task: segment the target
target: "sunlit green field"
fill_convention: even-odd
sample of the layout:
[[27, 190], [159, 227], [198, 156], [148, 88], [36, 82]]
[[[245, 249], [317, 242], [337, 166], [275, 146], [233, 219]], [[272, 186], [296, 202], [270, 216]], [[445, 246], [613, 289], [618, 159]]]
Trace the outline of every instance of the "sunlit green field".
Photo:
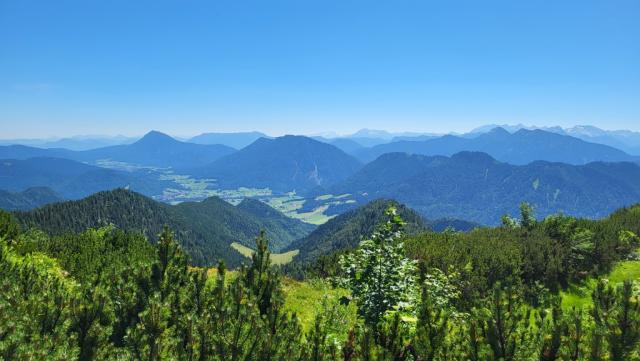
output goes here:
[[[572, 285], [568, 290], [561, 292], [562, 300], [562, 304], [564, 308], [568, 309], [573, 307], [577, 308], [587, 306], [591, 304], [591, 295], [597, 284], [597, 280], [590, 278], [580, 285]], [[622, 284], [625, 280], [640, 281], [640, 261], [632, 260], [619, 262], [610, 273], [603, 278], [607, 279], [610, 284], [615, 285]]]
[[[357, 321], [357, 309], [354, 301], [347, 304], [339, 302], [345, 297], [349, 297], [349, 291], [341, 288], [337, 288], [333, 287], [325, 280], [316, 279], [308, 281], [298, 281], [286, 277], [282, 279], [282, 283], [285, 299], [285, 306], [288, 311], [294, 312], [299, 319], [305, 332], [312, 329], [316, 315], [320, 313], [327, 317], [332, 316], [332, 327], [338, 340], [343, 341], [347, 333], [341, 332], [346, 329], [351, 329]], [[225, 276], [225, 283], [232, 282], [238, 275], [238, 271], [227, 270]], [[217, 268], [211, 268], [207, 270], [208, 282], [215, 282], [217, 273]]]
[[301, 282], [285, 278], [283, 284], [285, 295], [285, 306], [290, 312], [295, 312], [306, 332], [313, 326], [316, 315], [321, 312], [327, 316], [331, 315], [337, 335], [344, 338], [346, 333], [338, 331], [340, 330], [350, 329], [356, 324], [356, 307], [354, 303], [344, 304], [340, 304], [340, 299], [349, 295], [347, 290], [338, 288], [334, 288], [325, 281], [319, 280], [314, 280]]
[[[272, 264], [277, 265], [284, 265], [290, 263], [293, 259], [300, 252], [297, 250], [287, 252], [283, 253], [271, 253], [270, 257]], [[230, 246], [247, 258], [251, 258], [254, 252], [254, 250], [239, 243], [233, 242]]]
[[298, 219], [304, 222], [317, 225], [323, 224], [335, 216], [330, 216], [325, 213], [332, 205], [349, 204], [357, 202], [349, 198], [352, 194], [343, 194], [335, 196], [331, 194], [317, 196], [314, 200], [323, 203], [311, 211], [307, 212], [299, 212], [306, 201], [303, 197], [298, 196], [294, 193], [289, 193], [284, 195], [267, 197], [260, 199], [289, 217]]
[[[318, 225], [326, 223], [326, 222], [333, 217], [325, 215], [325, 211], [328, 209], [329, 205], [323, 205], [316, 208], [310, 212], [299, 212], [305, 203], [305, 199], [292, 193], [281, 196], [275, 196], [263, 199], [268, 204], [289, 217], [298, 219], [307, 223]], [[334, 196], [328, 195], [317, 197], [323, 200], [331, 199]]]
[[324, 213], [329, 207], [329, 205], [324, 205], [317, 208], [310, 212], [298, 213], [292, 215], [293, 218], [296, 218], [308, 223], [319, 225], [326, 223], [329, 220], [335, 216], [328, 216]]
[[325, 223], [333, 217], [325, 214], [331, 205], [337, 205], [343, 203], [352, 203], [356, 202], [348, 198], [352, 195], [348, 194], [334, 195], [328, 194], [315, 197], [316, 202], [322, 200], [323, 204], [308, 212], [299, 212], [307, 200], [293, 192], [282, 194], [274, 194], [270, 188], [250, 188], [242, 187], [235, 189], [218, 189], [216, 179], [195, 179], [188, 175], [177, 174], [169, 168], [152, 167], [121, 162], [106, 159], [97, 161], [96, 165], [107, 168], [128, 171], [147, 170], [157, 174], [158, 179], [173, 182], [175, 186], [163, 190], [162, 194], [156, 195], [153, 198], [159, 201], [175, 204], [187, 201], [198, 201], [214, 196], [219, 197], [232, 204], [236, 205], [246, 198], [257, 198], [289, 217], [297, 219], [307, 223], [318, 225]]

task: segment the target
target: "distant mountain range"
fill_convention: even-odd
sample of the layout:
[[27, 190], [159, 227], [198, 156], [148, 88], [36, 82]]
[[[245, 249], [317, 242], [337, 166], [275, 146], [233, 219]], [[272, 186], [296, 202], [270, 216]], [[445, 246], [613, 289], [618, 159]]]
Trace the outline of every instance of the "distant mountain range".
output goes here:
[[238, 132], [236, 133], [204, 133], [189, 139], [188, 142], [199, 144], [219, 144], [228, 146], [237, 149], [243, 148], [260, 138], [269, 138], [266, 134], [259, 132]]
[[[157, 175], [150, 175], [147, 170], [128, 172], [109, 169], [94, 166], [67, 159], [53, 158], [31, 158], [24, 160], [0, 159], [0, 189], [11, 192], [21, 192], [29, 188], [38, 187], [47, 187], [54, 191], [58, 197], [69, 199], [75, 199], [87, 196], [96, 192], [120, 187], [133, 189], [139, 192], [150, 195], [161, 194], [164, 189], [170, 187], [175, 187], [174, 183], [170, 181], [159, 180]], [[36, 206], [49, 203], [45, 196], [44, 202], [35, 202], [38, 198], [33, 199]]]
[[14, 212], [15, 216], [23, 228], [38, 228], [50, 234], [60, 234], [113, 224], [122, 229], [141, 232], [154, 241], [164, 225], [168, 225], [176, 233], [176, 237], [191, 257], [195, 265], [214, 266], [221, 258], [232, 266], [236, 266], [245, 258], [230, 247], [232, 241], [253, 247], [253, 239], [264, 229], [274, 250], [279, 250], [295, 240], [303, 237], [313, 230], [314, 226], [289, 218], [257, 201], [248, 200], [234, 206], [216, 197], [212, 197], [200, 202], [188, 202], [173, 206], [157, 202], [140, 194], [122, 189], [112, 191], [101, 192], [81, 200], [51, 204], [29, 212]]
[[359, 150], [355, 152], [356, 157], [365, 162], [373, 160], [385, 153], [402, 152], [413, 154], [449, 156], [462, 151], [475, 151], [484, 152], [501, 161], [518, 165], [540, 160], [573, 164], [584, 164], [595, 161], [617, 162], [622, 161], [638, 161], [640, 158], [632, 156], [618, 149], [605, 145], [587, 142], [577, 138], [541, 130], [531, 130], [521, 129], [512, 134], [500, 127], [471, 138], [450, 135], [419, 141], [397, 141]]
[[113, 146], [83, 151], [75, 151], [57, 148], [47, 149], [18, 145], [0, 146], [0, 159], [26, 159], [36, 157], [49, 157], [62, 158], [85, 162], [94, 162], [100, 160], [109, 160], [147, 166], [183, 168], [193, 167], [205, 164], [223, 156], [233, 153], [235, 149], [222, 145], [208, 145], [196, 144], [179, 141], [163, 133], [151, 131], [142, 138], [131, 144]]
[[[474, 129], [467, 133], [459, 134], [454, 133], [444, 134], [421, 132], [399, 132], [395, 133], [382, 130], [363, 129], [353, 134], [340, 136], [335, 134], [316, 137], [318, 139], [338, 146], [338, 142], [352, 141], [365, 148], [402, 141], [422, 141], [449, 136], [456, 136], [462, 138], [474, 138], [482, 134], [487, 133], [497, 128], [502, 128], [510, 133], [514, 133], [522, 129], [529, 130], [541, 130], [552, 133], [574, 137], [592, 143], [607, 145], [618, 149], [632, 155], [640, 156], [640, 132], [625, 130], [604, 130], [590, 125], [580, 125], [568, 128], [527, 126], [521, 124], [509, 125], [488, 124]], [[348, 153], [354, 155], [353, 147], [343, 148], [339, 147]]]
[[521, 129], [533, 130], [537, 129], [564, 135], [568, 135], [574, 137], [590, 142], [606, 145], [617, 148], [633, 155], [640, 155], [640, 132], [636, 132], [627, 130], [604, 130], [593, 126], [585, 125], [580, 125], [566, 128], [558, 127], [546, 127], [526, 126], [522, 124], [514, 125], [501, 125], [491, 124], [474, 129], [470, 133], [471, 135], [485, 133], [497, 127], [501, 127], [512, 133], [516, 132]]
[[235, 152], [235, 149], [227, 146], [215, 144], [211, 145], [196, 144], [179, 141], [165, 134], [155, 131], [151, 131], [139, 140], [129, 145], [123, 145], [97, 149], [85, 152], [82, 156], [85, 160], [110, 159], [123, 162], [143, 165], [163, 167], [184, 168], [193, 167], [205, 164], [216, 159]]
[[269, 188], [277, 192], [295, 191], [300, 192], [306, 191], [319, 186], [327, 186], [345, 179], [361, 167], [361, 163], [334, 146], [303, 136], [284, 136], [273, 139], [261, 138], [250, 145], [234, 153], [219, 159], [203, 167], [193, 169], [188, 173], [195, 176], [215, 179], [221, 188], [253, 187], [258, 188]]
[[361, 150], [366, 147], [355, 140], [347, 138], [340, 138], [330, 139], [316, 136], [311, 138], [321, 142], [329, 144], [334, 146], [348, 154], [354, 154]]
[[51, 189], [46, 187], [32, 187], [20, 192], [11, 192], [0, 190], [0, 209], [11, 211], [18, 210], [27, 210], [51, 203], [62, 201], [61, 197]]
[[[442, 220], [433, 227], [473, 228], [476, 223], [495, 224], [503, 213], [516, 211], [517, 204], [524, 200], [535, 203], [541, 216], [559, 211], [582, 217], [599, 217], [614, 209], [639, 200], [637, 185], [640, 181], [637, 164], [640, 158], [608, 145], [583, 140], [604, 137], [634, 141], [635, 133], [603, 131], [592, 127], [529, 129], [523, 126], [496, 127], [486, 126], [468, 134], [439, 136], [426, 133], [393, 133], [365, 129], [346, 137], [333, 138], [294, 136], [268, 138], [259, 132], [203, 134], [185, 142], [153, 130], [133, 143], [80, 151], [58, 148], [45, 149], [21, 145], [0, 146], [0, 189], [8, 207], [23, 209], [48, 203], [51, 197], [21, 192], [34, 187], [49, 187], [58, 198], [77, 199], [102, 190], [124, 187], [151, 196], [162, 194], [168, 188], [183, 188], [172, 180], [160, 180], [160, 173], [170, 166], [176, 174], [208, 179], [203, 187], [234, 190], [240, 187], [269, 188], [275, 194], [293, 191], [307, 199], [298, 212], [310, 212], [325, 204], [319, 195], [350, 195], [346, 199], [333, 200], [325, 214], [337, 215], [377, 198], [397, 199], [418, 211], [428, 219]], [[102, 168], [118, 166], [118, 162], [146, 166], [127, 171]], [[197, 144], [193, 143], [225, 142], [241, 149], [219, 144]], [[199, 196], [185, 199], [200, 199], [207, 195], [201, 192]]]
[[109, 136], [90, 135], [86, 136], [76, 136], [65, 138], [43, 139], [8, 139], [0, 140], [0, 145], [22, 145], [41, 148], [62, 148], [79, 151], [92, 149], [109, 146], [134, 143], [133, 142], [138, 138], [121, 136]]
[[463, 152], [450, 157], [438, 156], [409, 155], [404, 153], [389, 153], [368, 164], [346, 180], [317, 193], [350, 194], [357, 202], [350, 207], [378, 198], [389, 198], [397, 200], [416, 210], [427, 219], [450, 217], [486, 224], [498, 224], [501, 216], [508, 213], [516, 214], [519, 202], [526, 201], [534, 205], [537, 215], [541, 217], [561, 211], [578, 217], [601, 218], [616, 209], [640, 201], [640, 166], [633, 163], [611, 163], [595, 162], [580, 166], [540, 161], [520, 166], [499, 162], [485, 153]]

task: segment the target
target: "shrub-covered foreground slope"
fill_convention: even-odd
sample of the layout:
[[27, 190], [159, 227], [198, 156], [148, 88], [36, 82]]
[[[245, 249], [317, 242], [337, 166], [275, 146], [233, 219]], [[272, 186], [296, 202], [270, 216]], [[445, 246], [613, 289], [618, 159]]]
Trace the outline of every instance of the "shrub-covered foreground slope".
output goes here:
[[[629, 281], [612, 288], [600, 282], [593, 290], [591, 306], [563, 311], [553, 285], [588, 275], [596, 276], [638, 248], [639, 207], [620, 210], [603, 221], [586, 221], [559, 216], [536, 222], [525, 205], [520, 219], [505, 218], [503, 227], [477, 230], [467, 234], [449, 232], [402, 238], [399, 213], [390, 208], [373, 236], [339, 260], [342, 267], [336, 278], [346, 289], [325, 289], [329, 284], [319, 280], [302, 283], [282, 279], [271, 265], [265, 239], [258, 237], [251, 263], [227, 277], [223, 265], [215, 272], [189, 266], [189, 260], [168, 229], [163, 230], [154, 245], [141, 235], [108, 227], [52, 237], [33, 231], [22, 233], [9, 214], [0, 211], [0, 357], [9, 360], [353, 360], [634, 360], [640, 357], [640, 309], [638, 295]], [[557, 254], [555, 259], [544, 253], [546, 248]], [[407, 255], [421, 260], [417, 265]], [[537, 261], [522, 264], [528, 257]]]
[[53, 235], [59, 235], [71, 232], [80, 232], [88, 228], [95, 228], [112, 224], [121, 229], [139, 232], [154, 240], [164, 225], [170, 226], [175, 232], [182, 245], [189, 254], [196, 265], [215, 265], [219, 259], [223, 259], [233, 265], [239, 264], [244, 258], [229, 246], [234, 241], [250, 246], [257, 233], [264, 229], [268, 238], [274, 240], [273, 248], [277, 250], [295, 240], [308, 234], [314, 227], [297, 220], [288, 218], [274, 210], [264, 211], [268, 206], [249, 201], [234, 206], [216, 197], [212, 197], [200, 202], [186, 202], [173, 206], [158, 202], [134, 192], [119, 189], [113, 191], [101, 192], [81, 200], [53, 204], [27, 212], [16, 212], [15, 216], [24, 228], [37, 228]]

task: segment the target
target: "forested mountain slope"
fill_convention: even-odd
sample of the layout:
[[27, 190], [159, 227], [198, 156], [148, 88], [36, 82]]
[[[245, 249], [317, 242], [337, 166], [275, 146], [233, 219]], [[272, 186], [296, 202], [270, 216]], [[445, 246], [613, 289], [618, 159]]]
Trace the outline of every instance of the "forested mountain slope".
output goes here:
[[53, 204], [28, 212], [19, 212], [13, 213], [24, 229], [38, 228], [50, 234], [57, 235], [113, 224], [122, 230], [139, 231], [154, 241], [164, 225], [171, 227], [184, 248], [191, 255], [194, 265], [215, 265], [219, 259], [223, 259], [232, 265], [237, 265], [244, 258], [228, 246], [233, 242], [239, 242], [251, 246], [255, 237], [264, 229], [274, 248], [278, 249], [308, 234], [310, 227], [300, 221], [292, 219], [284, 219], [282, 215], [277, 213], [257, 215], [255, 211], [247, 211], [248, 205], [236, 207], [216, 197], [212, 197], [200, 202], [187, 202], [173, 206], [157, 202], [137, 193], [121, 189], [111, 191], [101, 192], [81, 200]]
[[392, 200], [378, 199], [358, 208], [342, 214], [321, 225], [307, 236], [290, 244], [285, 250], [300, 250], [299, 255], [295, 258], [295, 262], [309, 262], [321, 256], [325, 256], [339, 251], [356, 247], [360, 242], [373, 233], [375, 226], [385, 219], [385, 211], [391, 206], [397, 207], [399, 214], [406, 223], [405, 231], [410, 234], [414, 234], [428, 230], [427, 226], [420, 215], [411, 209]]
[[500, 162], [483, 153], [461, 152], [450, 157], [413, 155], [398, 153], [385, 154], [364, 167], [348, 179], [320, 192], [335, 194], [352, 194], [361, 205], [375, 198], [393, 198], [416, 210], [427, 219], [450, 217], [487, 224], [498, 224], [502, 215], [517, 212], [517, 206], [522, 200], [531, 203], [540, 217], [560, 212], [579, 217], [598, 218], [606, 216], [614, 210], [640, 201], [640, 166], [633, 163], [607, 163], [597, 162], [579, 166], [539, 161], [520, 166]]
[[15, 210], [26, 210], [38, 207], [47, 204], [57, 202], [63, 199], [51, 189], [46, 187], [32, 187], [20, 192], [11, 192], [0, 190], [0, 209], [12, 211]]
[[147, 195], [161, 194], [163, 189], [170, 187], [175, 187], [175, 183], [167, 180], [160, 180], [156, 174], [150, 174], [148, 170], [139, 170], [131, 172], [102, 168], [66, 159], [56, 158], [31, 158], [23, 160], [7, 159], [0, 160], [0, 189], [6, 190], [10, 192], [19, 192], [32, 187], [46, 187], [50, 188], [62, 197], [68, 199], [75, 199], [85, 197], [96, 192], [117, 188], [128, 188]]
[[334, 146], [317, 141], [308, 137], [288, 135], [274, 139], [260, 138], [250, 145], [232, 154], [213, 162], [207, 166], [195, 169], [189, 173], [202, 177], [216, 179], [221, 188], [236, 188], [242, 186], [246, 187], [267, 188], [280, 192], [287, 191], [304, 191], [317, 186], [331, 185], [348, 177], [360, 168], [361, 164], [355, 159]]
[[161, 194], [164, 188], [174, 186], [173, 182], [158, 179], [157, 175], [149, 175], [148, 170], [141, 170], [129, 172], [102, 168], [66, 159], [56, 158], [32, 158], [24, 160], [6, 159], [0, 160], [0, 189], [12, 192], [19, 192], [32, 187], [49, 187], [63, 198], [75, 199], [87, 196], [96, 192], [121, 187], [126, 187], [147, 195]]

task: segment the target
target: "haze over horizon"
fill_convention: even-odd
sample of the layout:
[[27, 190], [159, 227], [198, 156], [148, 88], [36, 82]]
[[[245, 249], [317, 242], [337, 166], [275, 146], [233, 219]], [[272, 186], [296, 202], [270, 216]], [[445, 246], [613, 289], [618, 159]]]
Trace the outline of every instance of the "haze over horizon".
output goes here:
[[635, 1], [485, 2], [462, 1], [453, 3], [332, 1], [324, 2], [191, 2], [187, 5], [171, 2], [131, 1], [85, 2], [5, 1], [0, 2], [0, 122], [3, 138], [42, 138], [89, 134], [140, 136], [152, 128], [181, 137], [205, 132], [262, 131], [270, 135], [319, 133], [329, 131], [345, 134], [364, 128], [409, 132], [465, 132], [487, 123], [569, 127], [581, 123], [608, 129], [640, 130], [640, 25], [640, 3]]
[[[220, 134], [249, 133], [251, 132], [262, 133], [270, 137], [278, 137], [286, 135], [295, 135], [313, 137], [318, 136], [328, 138], [332, 138], [351, 137], [359, 133], [368, 132], [384, 132], [391, 136], [404, 135], [408, 136], [429, 134], [438, 135], [445, 135], [449, 134], [458, 135], [468, 134], [487, 127], [510, 127], [532, 129], [541, 129], [545, 130], [555, 127], [560, 127], [556, 125], [542, 126], [517, 123], [505, 124], [484, 123], [472, 128], [459, 131], [452, 131], [440, 132], [425, 130], [401, 129], [397, 130], [385, 129], [357, 128], [351, 131], [340, 133], [333, 131], [320, 131], [304, 133], [287, 132], [279, 133], [273, 133], [262, 131], [259, 129], [244, 131], [225, 131], [205, 130], [194, 133], [186, 134], [182, 133], [176, 134], [160, 129], [148, 129], [142, 133], [92, 134], [67, 134], [38, 137], [29, 136], [25, 137], [8, 137], [3, 134], [0, 137], [0, 141], [25, 140], [34, 140], [51, 141], [65, 139], [99, 139], [104, 138], [121, 139], [123, 140], [140, 138], [151, 132], [159, 132], [181, 140], [187, 140], [196, 136], [209, 133]], [[605, 131], [624, 131], [640, 133], [640, 131], [632, 129], [615, 129], [603, 128], [597, 127]], [[581, 124], [562, 128], [567, 129], [582, 127], [590, 127], [593, 125]], [[384, 138], [383, 134], [371, 137], [375, 138]]]

